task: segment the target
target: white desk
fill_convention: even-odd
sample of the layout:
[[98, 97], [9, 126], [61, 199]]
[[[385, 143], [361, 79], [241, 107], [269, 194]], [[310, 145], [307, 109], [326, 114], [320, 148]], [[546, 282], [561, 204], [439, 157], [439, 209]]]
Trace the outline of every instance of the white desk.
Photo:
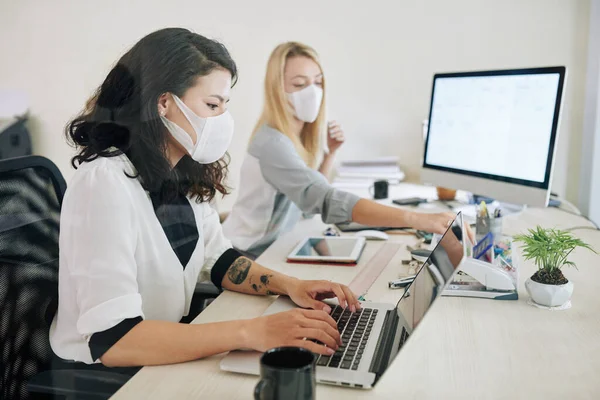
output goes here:
[[[535, 270], [531, 263], [520, 263], [519, 301], [509, 301], [440, 297], [436, 302], [397, 358], [373, 390], [367, 391], [322, 385], [317, 386], [317, 399], [599, 399], [600, 393], [600, 257], [585, 251], [573, 252], [573, 259], [579, 266], [579, 271], [572, 269], [566, 271], [566, 275], [575, 285], [572, 308], [567, 311], [545, 311], [528, 305], [523, 283]], [[115, 395], [112, 399], [250, 399], [258, 377], [222, 372], [218, 369], [222, 354], [210, 358], [177, 365], [144, 368]], [[321, 233], [325, 226], [317, 219], [302, 221], [294, 231], [282, 237], [257, 260], [269, 268], [302, 278], [331, 279], [347, 284], [383, 243], [370, 241], [358, 266], [354, 268], [287, 264], [284, 260], [291, 249], [303, 236]], [[260, 316], [274, 298], [249, 296], [225, 291], [193, 322], [202, 323]], [[528, 209], [519, 215], [506, 217], [505, 234], [514, 234], [537, 224], [565, 228], [590, 224], [580, 218], [552, 209]], [[367, 299], [373, 301], [396, 301], [401, 291], [387, 290], [387, 281], [400, 273], [396, 258], [369, 290]], [[580, 229], [576, 234], [600, 251], [600, 232]], [[410, 243], [415, 240], [410, 236], [396, 235], [391, 239]]]

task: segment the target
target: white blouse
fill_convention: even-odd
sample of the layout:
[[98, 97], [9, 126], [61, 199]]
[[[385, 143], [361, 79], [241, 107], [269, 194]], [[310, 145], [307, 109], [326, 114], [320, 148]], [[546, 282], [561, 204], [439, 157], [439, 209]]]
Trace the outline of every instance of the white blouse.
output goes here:
[[55, 354], [64, 359], [91, 364], [100, 360], [93, 360], [88, 345], [91, 335], [111, 328], [126, 319], [138, 317], [145, 319], [177, 322], [188, 314], [193, 293], [197, 282], [210, 281], [211, 270], [218, 258], [231, 247], [231, 243], [223, 236], [217, 212], [206, 203], [197, 204], [195, 200], [189, 199], [195, 216], [199, 239], [185, 270], [174, 252], [155, 213], [152, 202], [138, 180], [127, 177], [125, 173], [134, 175], [134, 167], [125, 155], [111, 158], [101, 157], [78, 168], [65, 194], [61, 214], [59, 247], [59, 299], [58, 310], [50, 329], [50, 342]]

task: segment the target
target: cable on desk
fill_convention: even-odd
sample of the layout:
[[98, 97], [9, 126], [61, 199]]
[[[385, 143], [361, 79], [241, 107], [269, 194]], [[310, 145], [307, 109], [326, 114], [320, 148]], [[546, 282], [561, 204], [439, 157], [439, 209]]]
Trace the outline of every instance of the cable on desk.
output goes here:
[[561, 205], [566, 205], [570, 207], [572, 212], [573, 213], [577, 215], [582, 215], [580, 210], [572, 203], [571, 202], [556, 195], [550, 197], [552, 199], [560, 202], [560, 205], [555, 207], [561, 209], [562, 209]]
[[598, 231], [600, 231], [600, 229], [590, 226], [577, 226], [575, 227], [574, 227], [566, 229], [566, 231], [587, 230]]
[[557, 210], [576, 216], [580, 217], [585, 219], [592, 224], [595, 228], [593, 228], [591, 229], [600, 230], [600, 227], [592, 220], [586, 216], [585, 215], [573, 212], [570, 211], [562, 208], [554, 207], [552, 208], [554, 208]]

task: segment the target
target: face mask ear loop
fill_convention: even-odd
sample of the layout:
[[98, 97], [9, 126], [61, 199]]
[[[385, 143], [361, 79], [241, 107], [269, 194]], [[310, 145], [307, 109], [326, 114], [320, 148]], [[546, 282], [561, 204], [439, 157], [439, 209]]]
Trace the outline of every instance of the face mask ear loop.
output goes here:
[[200, 136], [201, 132], [196, 131], [195, 126], [192, 120], [188, 114], [190, 112], [192, 112], [178, 96], [174, 94], [171, 94], [174, 99], [175, 102], [182, 113], [185, 117], [196, 134], [196, 144], [195, 142], [194, 144], [192, 140], [194, 151], [196, 148], [200, 140]]

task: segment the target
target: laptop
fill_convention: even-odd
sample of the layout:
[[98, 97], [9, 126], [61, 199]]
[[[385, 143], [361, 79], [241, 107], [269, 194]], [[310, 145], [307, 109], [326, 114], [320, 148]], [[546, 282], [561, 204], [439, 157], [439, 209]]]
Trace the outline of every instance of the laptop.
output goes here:
[[[337, 323], [338, 329], [342, 336], [343, 345], [331, 356], [318, 355], [316, 362], [316, 380], [321, 383], [367, 389], [373, 387], [399, 353], [444, 287], [465, 258], [465, 245], [462, 234], [464, 227], [462, 217], [459, 213], [448, 230], [440, 239], [429, 257], [420, 268], [397, 304], [363, 302], [363, 308], [355, 313], [332, 304], [331, 316]], [[259, 351], [231, 351], [221, 362], [220, 366], [222, 370], [233, 372], [259, 375]], [[289, 310], [297, 307], [288, 297], [280, 296], [263, 314], [267, 315]]]

